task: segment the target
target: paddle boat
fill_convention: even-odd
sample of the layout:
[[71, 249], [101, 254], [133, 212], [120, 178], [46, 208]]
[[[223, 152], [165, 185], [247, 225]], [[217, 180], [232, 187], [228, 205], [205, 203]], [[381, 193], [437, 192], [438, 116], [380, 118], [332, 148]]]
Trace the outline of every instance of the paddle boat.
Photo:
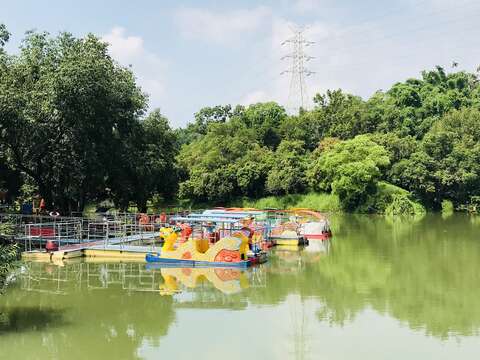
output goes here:
[[[218, 209], [206, 210], [201, 213], [194, 213], [179, 217], [173, 217], [172, 220], [177, 222], [181, 227], [187, 227], [191, 229], [195, 236], [209, 239], [210, 243], [214, 243], [226, 236], [230, 236], [235, 232], [239, 231], [247, 237], [249, 249], [247, 253], [249, 260], [254, 264], [262, 263], [267, 261], [267, 255], [266, 250], [271, 247], [272, 242], [267, 240], [265, 236], [267, 234], [265, 223], [262, 218], [266, 213], [259, 211], [229, 211]], [[183, 242], [186, 236], [182, 236]]]
[[307, 209], [293, 209], [292, 212], [306, 220], [301, 222], [299, 229], [299, 233], [308, 240], [324, 240], [329, 239], [332, 235], [330, 224], [327, 218], [322, 214], [318, 212]]
[[281, 224], [271, 230], [270, 238], [275, 242], [277, 246], [299, 246], [308, 244], [308, 241], [304, 237], [300, 235], [297, 224]]
[[146, 254], [146, 261], [150, 263], [159, 263], [166, 266], [179, 267], [235, 267], [246, 268], [259, 261], [253, 257], [248, 255], [249, 248], [248, 237], [240, 231], [234, 231], [230, 236], [226, 236], [211, 244], [208, 238], [198, 238], [190, 237], [183, 243], [177, 244], [178, 236], [182, 229], [179, 227], [161, 228], [161, 237], [165, 240], [160, 252]]

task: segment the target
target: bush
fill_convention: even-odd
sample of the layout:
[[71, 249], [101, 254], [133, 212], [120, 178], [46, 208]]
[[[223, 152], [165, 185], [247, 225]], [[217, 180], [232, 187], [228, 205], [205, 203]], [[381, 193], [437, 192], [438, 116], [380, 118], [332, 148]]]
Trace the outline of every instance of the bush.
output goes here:
[[18, 255], [18, 248], [16, 244], [10, 245], [0, 245], [0, 293], [3, 289], [8, 275], [13, 268], [13, 264], [16, 260]]
[[394, 195], [401, 195], [410, 196], [410, 193], [406, 190], [392, 184], [385, 182], [378, 182], [375, 193], [371, 194], [365, 201], [357, 210], [357, 212], [364, 213], [385, 213], [386, 208], [392, 203]]
[[392, 201], [386, 208], [384, 213], [388, 216], [406, 216], [413, 215], [411, 216], [421, 215], [425, 214], [425, 209], [422, 205], [411, 200], [407, 195], [403, 194], [394, 194], [392, 197]]
[[442, 214], [445, 215], [449, 215], [453, 213], [454, 211], [454, 206], [451, 200], [443, 200], [441, 204], [442, 210]]
[[319, 154], [315, 154], [307, 174], [310, 185], [315, 189], [326, 191], [331, 191], [339, 197], [342, 207], [346, 210], [355, 210], [364, 203], [369, 196], [375, 194], [378, 182], [381, 177], [383, 168], [389, 165], [389, 160], [388, 153], [383, 147], [378, 145], [365, 135], [361, 135], [352, 139], [338, 143], [329, 150]]

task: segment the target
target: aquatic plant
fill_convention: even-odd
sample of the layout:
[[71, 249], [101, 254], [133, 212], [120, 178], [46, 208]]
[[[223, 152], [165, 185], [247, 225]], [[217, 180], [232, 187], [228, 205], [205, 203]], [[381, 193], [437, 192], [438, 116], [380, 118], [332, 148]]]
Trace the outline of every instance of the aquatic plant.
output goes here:
[[4, 289], [8, 275], [12, 271], [14, 262], [16, 261], [18, 254], [18, 248], [17, 244], [10, 244], [8, 245], [0, 245], [0, 293]]

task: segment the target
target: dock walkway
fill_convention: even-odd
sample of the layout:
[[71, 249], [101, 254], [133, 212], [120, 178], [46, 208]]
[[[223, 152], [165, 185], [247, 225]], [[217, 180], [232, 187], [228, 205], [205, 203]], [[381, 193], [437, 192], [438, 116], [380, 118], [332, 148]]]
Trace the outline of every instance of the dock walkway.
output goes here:
[[158, 236], [158, 232], [151, 232], [149, 233], [137, 234], [124, 237], [111, 238], [107, 240], [103, 240], [73, 244], [62, 246], [61, 245], [57, 251], [49, 252], [36, 250], [32, 251], [27, 251], [22, 253], [22, 258], [26, 260], [45, 261], [55, 261], [83, 257], [93, 257], [114, 258], [123, 260], [145, 260], [146, 254], [156, 250], [154, 246], [144, 246], [130, 245], [135, 241], [153, 239]]

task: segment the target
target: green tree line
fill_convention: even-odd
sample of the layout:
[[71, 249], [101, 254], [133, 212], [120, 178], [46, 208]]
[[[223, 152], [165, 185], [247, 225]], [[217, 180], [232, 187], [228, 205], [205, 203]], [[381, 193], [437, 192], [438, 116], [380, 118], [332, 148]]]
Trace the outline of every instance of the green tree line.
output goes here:
[[136, 84], [135, 77], [129, 69], [120, 66], [108, 55], [108, 45], [92, 35], [78, 39], [67, 33], [52, 38], [48, 33], [29, 32], [21, 43], [19, 55], [8, 55], [3, 48], [9, 38], [9, 32], [2, 25], [0, 34], [0, 186], [8, 190], [7, 195], [13, 198], [22, 194], [22, 188], [32, 188], [45, 200], [48, 209], [56, 208], [63, 213], [82, 210], [88, 202], [97, 202], [111, 198], [119, 208], [125, 209], [133, 201], [142, 212], [146, 210], [147, 200], [156, 194], [167, 197], [175, 194], [175, 157], [177, 146], [174, 133], [165, 117], [157, 109], [146, 116], [148, 98]]
[[[177, 158], [180, 171], [179, 194], [181, 198], [220, 203], [230, 201], [238, 197], [256, 197], [303, 193], [311, 191], [327, 192], [338, 196], [343, 208], [350, 211], [394, 212], [400, 209], [415, 211], [415, 201], [431, 209], [438, 209], [445, 200], [459, 207], [477, 207], [479, 202], [480, 176], [480, 88], [477, 74], [462, 72], [447, 73], [442, 67], [433, 70], [422, 72], [420, 79], [410, 79], [392, 86], [390, 90], [377, 92], [367, 100], [337, 90], [314, 96], [314, 109], [291, 116], [279, 105], [273, 102], [234, 107], [224, 106], [202, 109], [185, 129], [178, 130], [179, 143], [183, 144]], [[398, 204], [397, 209], [391, 209], [391, 204]]]
[[0, 26], [0, 186], [9, 200], [25, 198], [27, 193], [37, 193], [52, 207], [65, 212], [83, 210], [86, 204], [109, 199], [121, 210], [134, 203], [140, 211], [145, 211], [151, 199], [227, 205], [243, 198], [255, 199], [314, 193], [332, 194], [346, 211], [399, 213], [416, 212], [421, 208], [438, 209], [446, 202], [458, 208], [476, 209], [480, 203], [480, 86], [477, 74], [461, 71], [448, 73], [441, 67], [422, 72], [421, 77], [394, 84], [388, 91], [379, 91], [366, 100], [338, 89], [315, 95], [313, 109], [291, 116], [276, 102], [259, 103], [248, 106], [222, 105], [200, 109], [186, 127], [174, 130], [158, 109], [147, 114], [148, 97], [137, 84], [131, 69], [120, 66], [108, 55], [108, 45], [93, 35], [77, 38], [66, 32], [54, 37], [47, 33], [28, 32], [22, 42], [18, 54], [8, 54], [3, 48], [10, 38], [7, 28]]

